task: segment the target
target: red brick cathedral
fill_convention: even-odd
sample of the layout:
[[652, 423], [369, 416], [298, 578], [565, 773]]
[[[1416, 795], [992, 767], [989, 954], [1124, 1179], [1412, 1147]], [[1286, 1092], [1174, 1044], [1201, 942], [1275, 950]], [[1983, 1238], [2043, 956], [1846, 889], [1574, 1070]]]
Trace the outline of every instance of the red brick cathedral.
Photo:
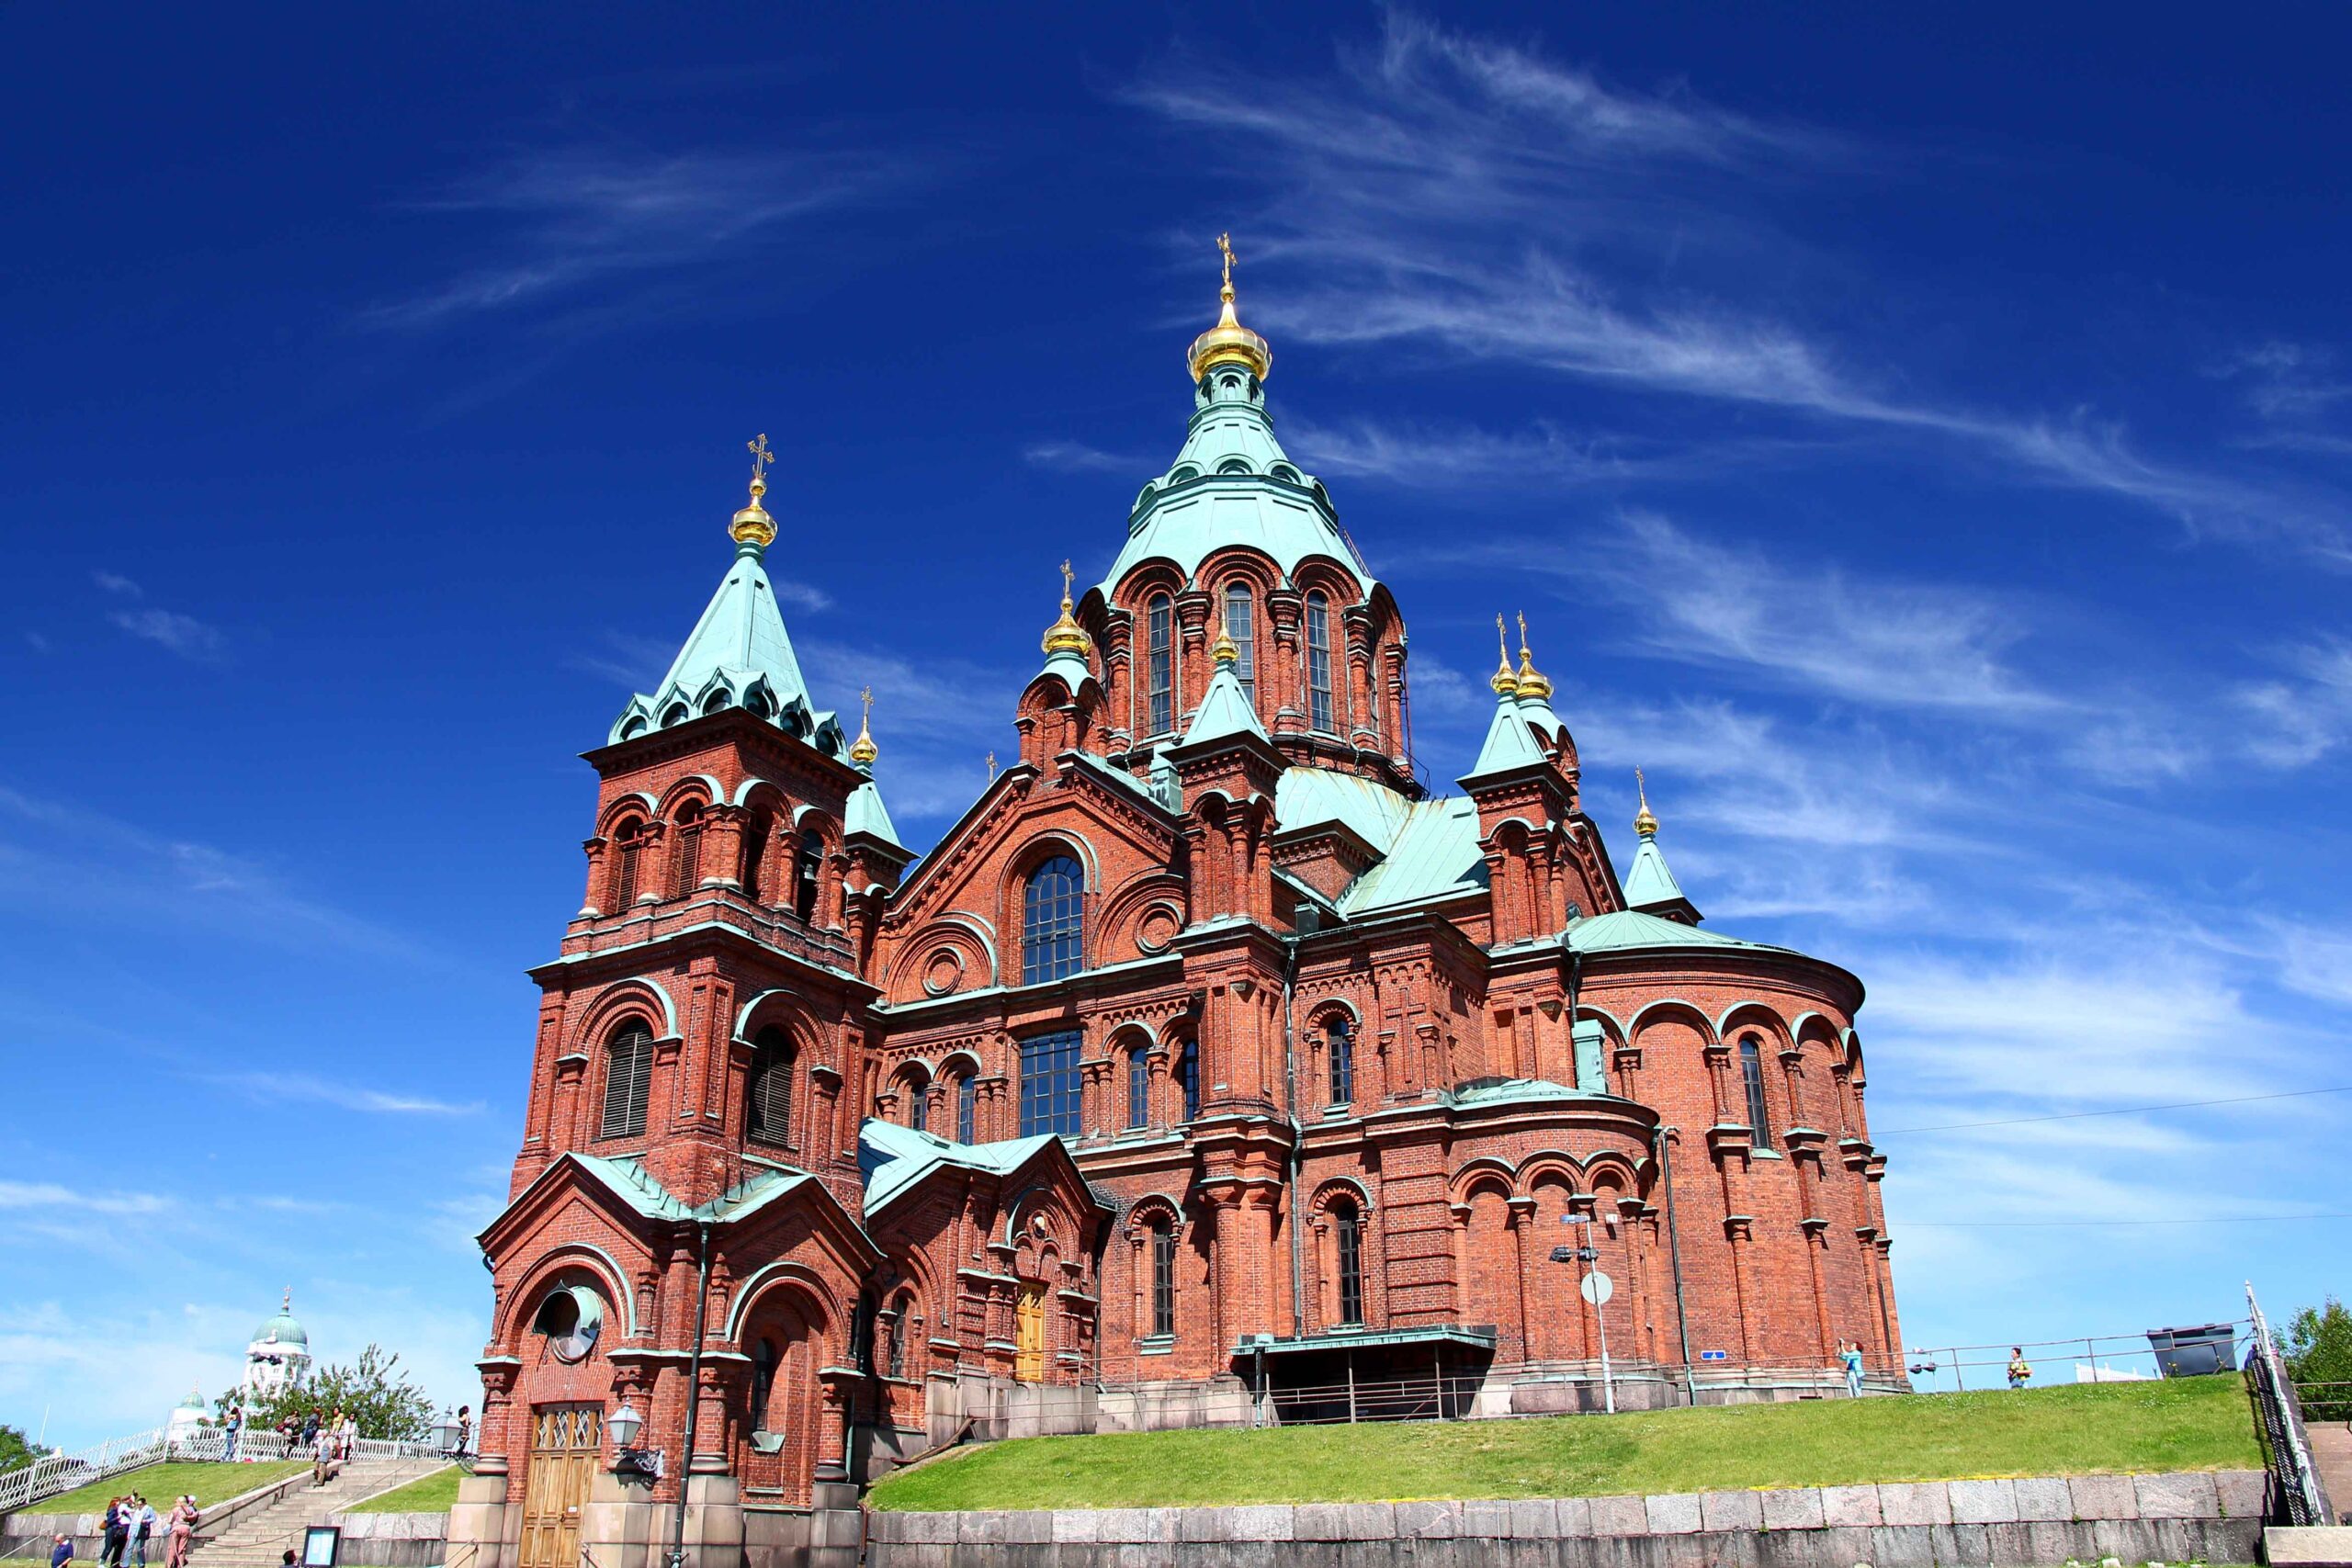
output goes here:
[[1237, 319], [1229, 263], [1221, 317], [1189, 350], [1193, 411], [1175, 461], [1139, 490], [1108, 572], [1063, 604], [1013, 716], [1019, 754], [923, 855], [903, 845], [884, 806], [870, 723], [854, 737], [808, 690], [762, 563], [777, 529], [763, 504], [763, 439], [728, 573], [657, 690], [633, 698], [591, 761], [601, 778], [582, 904], [548, 964], [511, 1203], [481, 1238], [495, 1280], [478, 1465], [457, 1525], [518, 1568], [640, 1561], [679, 1521], [712, 1563], [829, 1548], [827, 1513], [889, 1465], [963, 1435], [1598, 1407], [1604, 1347], [1618, 1406], [1844, 1391], [1838, 1348], [1858, 1340], [1876, 1384], [1900, 1382], [1897, 1326], [1855, 1018], [1862, 986], [1835, 964], [1709, 930], [1668, 868], [1645, 800], [1622, 874], [1581, 804], [1577, 749], [1524, 644], [1498, 665], [1484, 746], [1450, 791], [1416, 776], [1405, 620], [1342, 531], [1327, 489], [1285, 457], [1265, 400], [1270, 347]]

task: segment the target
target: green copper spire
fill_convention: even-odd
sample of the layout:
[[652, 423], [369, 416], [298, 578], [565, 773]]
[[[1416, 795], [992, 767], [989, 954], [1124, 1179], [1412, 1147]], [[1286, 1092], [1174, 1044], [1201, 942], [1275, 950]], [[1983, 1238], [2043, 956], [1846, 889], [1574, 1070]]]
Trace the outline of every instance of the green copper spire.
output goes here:
[[831, 754], [842, 755], [842, 740], [831, 715], [816, 713], [762, 559], [777, 530], [761, 502], [769, 455], [763, 435], [750, 445], [755, 458], [749, 504], [733, 515], [729, 530], [736, 544], [736, 558], [664, 677], [650, 693], [635, 695], [613, 726], [610, 739], [615, 742], [730, 707], [741, 707], [811, 741]]
[[1684, 894], [1664, 859], [1656, 840], [1659, 825], [1646, 800], [1645, 780], [1636, 769], [1640, 805], [1634, 824], [1641, 843], [1622, 885], [1630, 909], [1696, 925], [1702, 917]]

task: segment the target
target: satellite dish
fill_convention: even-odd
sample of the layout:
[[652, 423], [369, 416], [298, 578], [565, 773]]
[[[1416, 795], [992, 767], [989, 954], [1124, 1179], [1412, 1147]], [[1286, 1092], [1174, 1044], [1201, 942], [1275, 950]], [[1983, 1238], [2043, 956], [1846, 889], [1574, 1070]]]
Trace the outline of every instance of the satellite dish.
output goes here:
[[550, 1350], [560, 1360], [574, 1363], [583, 1359], [593, 1351], [600, 1333], [604, 1311], [603, 1300], [592, 1290], [582, 1286], [564, 1286], [548, 1292], [534, 1319], [533, 1329], [548, 1337]]

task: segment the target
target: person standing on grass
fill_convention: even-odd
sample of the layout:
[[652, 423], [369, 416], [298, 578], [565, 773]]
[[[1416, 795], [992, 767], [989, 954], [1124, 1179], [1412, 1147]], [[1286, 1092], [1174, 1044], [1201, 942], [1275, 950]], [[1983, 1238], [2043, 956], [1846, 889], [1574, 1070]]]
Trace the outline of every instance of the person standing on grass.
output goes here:
[[238, 1441], [244, 1422], [241, 1404], [232, 1404], [225, 1423], [225, 1442], [223, 1458], [224, 1463], [236, 1461]]
[[1839, 1359], [1843, 1369], [1849, 1397], [1858, 1398], [1861, 1395], [1864, 1372], [1863, 1356], [1858, 1341], [1840, 1340]]
[[2032, 1375], [2032, 1370], [2030, 1363], [2023, 1356], [2021, 1347], [2013, 1346], [2011, 1358], [2007, 1368], [2007, 1385], [2012, 1390], [2021, 1390], [2027, 1387]]
[[159, 1523], [159, 1517], [150, 1503], [141, 1495], [135, 1495], [134, 1544], [138, 1568], [147, 1568], [149, 1544]]
[[120, 1568], [128, 1540], [127, 1525], [127, 1498], [119, 1496], [110, 1500], [105, 1515], [100, 1562]]
[[71, 1568], [74, 1556], [73, 1540], [69, 1534], [60, 1533], [55, 1536], [51, 1560], [51, 1568]]
[[191, 1495], [182, 1495], [174, 1504], [168, 1521], [169, 1542], [165, 1568], [187, 1568], [192, 1536], [198, 1512]]

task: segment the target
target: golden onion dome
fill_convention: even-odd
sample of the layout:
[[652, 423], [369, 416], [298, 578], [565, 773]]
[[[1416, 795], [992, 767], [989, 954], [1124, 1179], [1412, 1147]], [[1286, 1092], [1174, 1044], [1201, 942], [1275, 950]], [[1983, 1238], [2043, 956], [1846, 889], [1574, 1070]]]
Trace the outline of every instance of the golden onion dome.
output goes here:
[[731, 537], [740, 545], [752, 545], [763, 550], [774, 542], [777, 532], [774, 519], [760, 503], [765, 491], [764, 470], [774, 458], [767, 447], [767, 437], [763, 434], [746, 446], [754, 456], [754, 468], [746, 506], [733, 514], [729, 530]]
[[1554, 689], [1550, 681], [1533, 667], [1527, 639], [1525, 616], [1522, 612], [1518, 617], [1521, 635], [1520, 663], [1516, 675], [1517, 693], [1520, 696], [1537, 701], [1548, 700]]
[[1224, 617], [1220, 615], [1217, 632], [1210, 649], [1214, 662], [1221, 666], [1237, 664], [1239, 651], [1237, 642], [1231, 637]]
[[1509, 652], [1503, 616], [1498, 614], [1496, 620], [1500, 655], [1498, 670], [1490, 679], [1489, 684], [1499, 695], [1507, 697], [1515, 696], [1520, 689], [1519, 679], [1512, 666]]
[[1091, 650], [1091, 637], [1074, 618], [1071, 592], [1072, 571], [1069, 561], [1066, 559], [1061, 565], [1063, 586], [1059, 617], [1046, 630], [1042, 639], [1042, 650], [1049, 655], [1069, 652], [1083, 658]]
[[1220, 292], [1222, 310], [1216, 325], [1196, 337], [1187, 353], [1187, 364], [1196, 383], [1214, 367], [1227, 364], [1239, 364], [1262, 381], [1271, 371], [1271, 347], [1263, 337], [1238, 322], [1232, 273], [1235, 258], [1227, 234], [1221, 234], [1218, 243], [1224, 260], [1224, 279]]
[[862, 767], [870, 767], [878, 756], [878, 749], [870, 733], [870, 717], [873, 696], [870, 685], [862, 689], [861, 697], [864, 708], [859, 734], [849, 749], [849, 755], [853, 762]]
[[1639, 809], [1633, 824], [1639, 837], [1646, 839], [1654, 837], [1658, 829], [1659, 824], [1646, 802], [1645, 783], [1641, 770], [1636, 768], [1637, 788], [1640, 798]]

